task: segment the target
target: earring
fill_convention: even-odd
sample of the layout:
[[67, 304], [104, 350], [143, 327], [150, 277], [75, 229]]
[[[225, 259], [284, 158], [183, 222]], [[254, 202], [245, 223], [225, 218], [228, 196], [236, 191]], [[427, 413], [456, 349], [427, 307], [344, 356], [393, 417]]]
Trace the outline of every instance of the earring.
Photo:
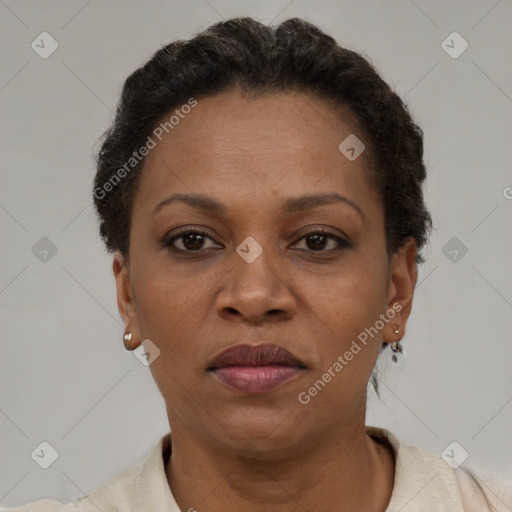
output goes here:
[[126, 350], [132, 350], [132, 349], [129, 344], [132, 338], [132, 333], [130, 332], [126, 332], [123, 336], [123, 340]]
[[[392, 356], [392, 360], [396, 365], [399, 361], [398, 356], [399, 353], [403, 358], [403, 348], [401, 344], [400, 340], [398, 340], [391, 343], [391, 349], [393, 353]], [[393, 333], [398, 335], [400, 331], [399, 327], [395, 329], [394, 328]]]
[[394, 363], [398, 363], [398, 358], [397, 354], [399, 353], [399, 354], [403, 355], [403, 348], [399, 340], [391, 343], [391, 350], [393, 351], [392, 360]]

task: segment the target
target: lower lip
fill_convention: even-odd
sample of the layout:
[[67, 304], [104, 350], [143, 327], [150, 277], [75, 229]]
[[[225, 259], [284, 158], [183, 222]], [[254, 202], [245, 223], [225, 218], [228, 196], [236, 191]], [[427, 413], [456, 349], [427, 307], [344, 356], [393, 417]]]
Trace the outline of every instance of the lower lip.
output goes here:
[[267, 366], [236, 366], [217, 368], [213, 372], [225, 385], [238, 391], [246, 393], [264, 393], [276, 389], [293, 378], [301, 372], [301, 368], [276, 365], [269, 365]]

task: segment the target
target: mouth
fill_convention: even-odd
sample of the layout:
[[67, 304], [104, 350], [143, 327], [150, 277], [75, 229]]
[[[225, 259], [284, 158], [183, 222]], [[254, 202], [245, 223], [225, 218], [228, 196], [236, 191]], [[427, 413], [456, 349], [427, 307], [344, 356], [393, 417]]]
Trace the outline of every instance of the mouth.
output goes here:
[[223, 351], [210, 362], [207, 371], [230, 389], [243, 393], [250, 394], [264, 393], [274, 390], [300, 375], [306, 369], [306, 365], [287, 350], [277, 345], [268, 343], [263, 343], [253, 346], [244, 344], [231, 347]]

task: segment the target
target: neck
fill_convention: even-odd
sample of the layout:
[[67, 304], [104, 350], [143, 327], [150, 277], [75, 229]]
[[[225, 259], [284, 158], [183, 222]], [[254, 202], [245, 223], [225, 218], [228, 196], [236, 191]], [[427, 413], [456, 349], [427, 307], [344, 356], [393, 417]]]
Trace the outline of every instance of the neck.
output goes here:
[[365, 432], [363, 423], [356, 429], [338, 429], [334, 435], [325, 435], [317, 442], [304, 442], [302, 446], [292, 448], [289, 452], [277, 455], [275, 451], [268, 453], [256, 450], [241, 450], [237, 453], [231, 453], [219, 448], [192, 434], [179, 423], [173, 422], [172, 439], [172, 454], [166, 466], [167, 479], [177, 503], [182, 510], [193, 510], [214, 512], [228, 510], [243, 512], [267, 511], [288, 512], [299, 510], [335, 510], [339, 512], [359, 510], [385, 511], [391, 495], [394, 479], [394, 463], [392, 453], [384, 446], [370, 438]]

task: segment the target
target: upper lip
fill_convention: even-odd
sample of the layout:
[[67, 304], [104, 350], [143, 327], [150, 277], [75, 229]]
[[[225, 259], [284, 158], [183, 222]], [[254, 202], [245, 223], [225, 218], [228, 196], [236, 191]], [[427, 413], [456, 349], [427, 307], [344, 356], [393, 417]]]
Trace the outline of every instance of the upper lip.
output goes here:
[[236, 366], [254, 366], [277, 365], [290, 366], [302, 368], [307, 368], [304, 363], [283, 347], [270, 343], [261, 343], [256, 345], [240, 344], [229, 347], [221, 352], [212, 359], [208, 366], [208, 370], [213, 370], [221, 367]]

